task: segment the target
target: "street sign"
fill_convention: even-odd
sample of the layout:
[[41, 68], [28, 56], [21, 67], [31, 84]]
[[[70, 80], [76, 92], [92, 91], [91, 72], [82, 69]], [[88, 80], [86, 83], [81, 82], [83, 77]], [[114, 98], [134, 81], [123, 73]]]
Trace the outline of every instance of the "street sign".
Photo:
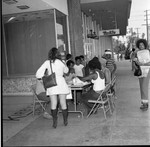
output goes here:
[[113, 29], [109, 30], [103, 30], [99, 31], [101, 37], [102, 36], [112, 36], [119, 35], [120, 34], [120, 30], [118, 29]]

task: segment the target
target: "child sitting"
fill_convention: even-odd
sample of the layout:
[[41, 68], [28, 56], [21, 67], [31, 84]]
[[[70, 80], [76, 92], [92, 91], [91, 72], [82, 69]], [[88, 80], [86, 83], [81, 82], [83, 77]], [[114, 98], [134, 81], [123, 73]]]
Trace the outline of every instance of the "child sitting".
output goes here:
[[67, 63], [67, 67], [69, 68], [69, 72], [65, 75], [65, 79], [68, 85], [71, 85], [73, 82], [73, 78], [76, 77], [74, 67], [73, 69], [74, 65], [74, 62], [71, 60], [70, 59]]

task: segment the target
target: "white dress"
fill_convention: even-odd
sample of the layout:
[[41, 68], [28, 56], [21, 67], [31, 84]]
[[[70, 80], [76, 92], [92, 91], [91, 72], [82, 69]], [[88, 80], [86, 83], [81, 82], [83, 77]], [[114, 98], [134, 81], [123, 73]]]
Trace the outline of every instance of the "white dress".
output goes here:
[[[64, 73], [68, 73], [68, 69], [69, 70], [67, 66], [61, 61], [58, 59], [56, 59], [54, 63], [51, 64], [52, 65], [52, 69], [54, 73], [55, 71], [56, 77], [57, 86], [52, 87], [47, 89], [46, 92], [47, 95], [68, 94], [70, 93], [68, 92], [70, 92], [67, 84], [64, 77], [63, 76]], [[44, 75], [45, 70], [48, 69], [48, 74], [51, 74], [50, 62], [49, 60], [46, 60], [37, 71], [36, 74], [36, 78], [42, 78]]]

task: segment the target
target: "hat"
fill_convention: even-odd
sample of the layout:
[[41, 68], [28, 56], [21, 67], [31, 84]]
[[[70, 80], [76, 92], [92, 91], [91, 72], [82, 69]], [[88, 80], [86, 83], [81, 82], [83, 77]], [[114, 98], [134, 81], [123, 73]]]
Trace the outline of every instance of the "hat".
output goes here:
[[107, 51], [107, 52], [104, 53], [106, 54], [110, 54], [111, 56], [112, 52], [111, 51]]

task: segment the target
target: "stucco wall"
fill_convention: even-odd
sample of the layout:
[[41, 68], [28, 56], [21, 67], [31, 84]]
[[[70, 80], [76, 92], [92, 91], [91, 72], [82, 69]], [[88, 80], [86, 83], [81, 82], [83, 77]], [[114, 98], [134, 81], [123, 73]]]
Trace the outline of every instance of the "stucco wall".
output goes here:
[[3, 79], [2, 84], [3, 85], [2, 88], [3, 93], [1, 94], [6, 95], [14, 95], [14, 94], [18, 95], [22, 95], [27, 94], [25, 95], [31, 94], [31, 90], [30, 88], [32, 84], [35, 84], [36, 80], [34, 77], [22, 77], [20, 78], [15, 78], [7, 79]]

